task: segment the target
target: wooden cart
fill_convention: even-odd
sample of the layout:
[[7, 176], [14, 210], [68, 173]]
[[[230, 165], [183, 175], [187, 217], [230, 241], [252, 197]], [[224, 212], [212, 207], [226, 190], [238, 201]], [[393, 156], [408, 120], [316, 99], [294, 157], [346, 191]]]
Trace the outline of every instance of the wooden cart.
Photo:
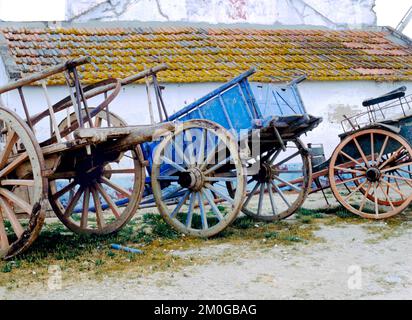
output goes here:
[[[341, 141], [334, 151], [330, 159], [316, 164], [313, 168], [313, 178], [316, 186], [311, 191], [315, 192], [330, 187], [337, 201], [349, 211], [362, 217], [373, 219], [382, 219], [391, 217], [405, 210], [412, 201], [412, 95], [405, 95], [406, 87], [402, 87], [381, 96], [363, 101], [365, 111], [350, 117], [345, 117], [341, 124], [344, 131], [340, 136]], [[312, 148], [315, 158], [319, 153], [319, 148]]]
[[[85, 87], [81, 85], [76, 67], [90, 62], [90, 58], [78, 58], [9, 84], [0, 88], [0, 258], [11, 258], [28, 248], [37, 237], [42, 227], [49, 204], [59, 219], [73, 231], [90, 234], [107, 234], [118, 230], [128, 222], [135, 213], [140, 203], [145, 179], [145, 164], [139, 144], [153, 139], [173, 130], [173, 125], [168, 122], [156, 125], [144, 126], [126, 126], [125, 121], [109, 111], [109, 105], [118, 94], [122, 86], [146, 77], [155, 76], [158, 71], [167, 68], [163, 65], [147, 70], [122, 80], [108, 79]], [[31, 115], [25, 98], [24, 87], [39, 83], [43, 89], [47, 109], [35, 115]], [[53, 104], [46, 85], [47, 78], [63, 73], [66, 80], [68, 96]], [[12, 110], [17, 106], [8, 106], [4, 101], [12, 92], [17, 93], [21, 100], [21, 113]], [[132, 188], [126, 188], [118, 183], [116, 178], [126, 173], [132, 177]], [[126, 196], [129, 200], [127, 204], [121, 208], [115, 204], [119, 194]], [[73, 215], [77, 210], [81, 215]], [[92, 108], [91, 103], [98, 106]]]

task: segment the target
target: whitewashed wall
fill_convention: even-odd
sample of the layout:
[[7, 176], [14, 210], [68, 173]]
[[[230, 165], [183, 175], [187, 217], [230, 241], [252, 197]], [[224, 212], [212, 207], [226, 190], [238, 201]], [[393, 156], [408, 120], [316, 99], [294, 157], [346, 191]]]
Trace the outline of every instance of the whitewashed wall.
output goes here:
[[[363, 109], [361, 104], [364, 99], [378, 96], [405, 84], [412, 92], [412, 82], [404, 83], [378, 83], [371, 81], [359, 81], [353, 82], [341, 81], [339, 82], [304, 82], [299, 86], [302, 97], [309, 113], [323, 117], [323, 123], [313, 131], [303, 138], [304, 142], [324, 143], [327, 156], [329, 156], [339, 141], [338, 134], [342, 132], [339, 120], [343, 114], [352, 114]], [[112, 111], [118, 114], [131, 124], [146, 124], [150, 123], [145, 87], [141, 85], [126, 86], [110, 107]], [[220, 83], [195, 83], [191, 84], [167, 84], [163, 94], [169, 114], [175, 112], [209, 92], [218, 87]], [[29, 87], [24, 90], [32, 115], [43, 110], [47, 107], [42, 91], [37, 87]], [[20, 101], [16, 92], [2, 95], [3, 100], [8, 107], [16, 109], [18, 113], [23, 114]], [[50, 92], [54, 102], [67, 95], [66, 87], [50, 87]], [[50, 130], [46, 121], [39, 128], [37, 132], [40, 139]], [[61, 119], [66, 113], [61, 113], [58, 118]], [[97, 105], [96, 100], [90, 104]]]
[[373, 9], [376, 0], [237, 0], [67, 0], [66, 20], [76, 22], [99, 21], [170, 21], [218, 23], [238, 23], [296, 25], [319, 25], [331, 28], [338, 28], [344, 26], [371, 26], [376, 25], [376, 14]]

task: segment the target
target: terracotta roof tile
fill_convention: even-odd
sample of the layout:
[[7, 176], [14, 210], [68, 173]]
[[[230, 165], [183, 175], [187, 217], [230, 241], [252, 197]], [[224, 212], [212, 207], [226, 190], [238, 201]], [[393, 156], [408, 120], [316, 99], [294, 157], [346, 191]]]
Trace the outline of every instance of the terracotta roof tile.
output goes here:
[[[391, 41], [388, 32], [346, 30], [342, 31], [321, 30], [249, 29], [173, 27], [163, 28], [70, 28], [51, 29], [9, 28], [0, 29], [6, 40], [10, 54], [16, 63], [23, 77], [41, 69], [78, 56], [90, 55], [94, 62], [81, 69], [81, 75], [87, 84], [110, 76], [123, 77], [161, 62], [169, 63], [170, 69], [159, 74], [159, 80], [166, 82], [191, 82], [224, 81], [253, 66], [258, 67], [258, 71], [251, 80], [266, 81], [285, 81], [297, 75], [307, 74], [310, 80], [381, 80], [385, 81], [402, 80], [412, 80], [412, 48]], [[64, 79], [60, 75], [52, 78], [51, 84], [62, 84]]]

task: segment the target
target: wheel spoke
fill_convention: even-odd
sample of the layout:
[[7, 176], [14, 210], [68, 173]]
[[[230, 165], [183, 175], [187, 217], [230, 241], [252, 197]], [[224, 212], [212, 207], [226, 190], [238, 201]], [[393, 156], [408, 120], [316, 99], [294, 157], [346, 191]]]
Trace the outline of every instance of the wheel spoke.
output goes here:
[[[31, 215], [33, 207], [28, 203], [24, 200], [22, 199], [12, 192], [6, 189], [0, 188], [0, 194], [15, 204], [19, 207], [25, 212], [30, 215]], [[6, 200], [5, 203], [7, 202]]]
[[346, 201], [350, 200], [355, 193], [359, 190], [366, 184], [367, 180], [365, 180], [365, 181], [356, 187], [349, 195], [344, 198], [344, 201]]
[[355, 159], [346, 153], [342, 150], [341, 149], [340, 153], [347, 158], [361, 167], [362, 169], [367, 170], [367, 168]]
[[263, 204], [263, 199], [265, 188], [265, 183], [261, 183], [259, 195], [258, 206], [257, 215], [260, 216], [262, 212], [261, 213]]
[[302, 190], [296, 186], [283, 179], [278, 176], [274, 176], [274, 179], [279, 181], [283, 183], [284, 184], [285, 184], [298, 192], [301, 192]]
[[107, 178], [103, 176], [101, 178], [101, 182], [107, 185], [116, 191], [124, 195], [128, 198], [129, 198], [132, 196], [130, 192], [129, 192], [125, 189], [122, 187], [115, 184]]
[[379, 216], [379, 209], [378, 200], [377, 191], [376, 184], [377, 184], [375, 181], [374, 186], [374, 196], [375, 212], [376, 216]]
[[410, 187], [411, 185], [412, 179], [411, 179], [401, 176], [396, 170], [396, 174], [397, 172], [399, 176], [384, 174], [382, 175], [383, 177], [392, 178], [395, 180], [400, 180], [405, 181]]
[[276, 206], [274, 197], [272, 188], [271, 183], [267, 183], [267, 187], [269, 195], [270, 203], [271, 203], [272, 213], [273, 215], [277, 215], [278, 213]]
[[195, 149], [193, 140], [193, 136], [191, 131], [190, 129], [183, 131], [183, 135], [186, 135], [187, 139], [185, 140], [190, 143], [186, 149], [189, 153], [189, 162], [190, 166], [192, 166], [196, 165]]
[[91, 187], [91, 190], [93, 198], [95, 208], [96, 220], [98, 228], [99, 229], [103, 229], [105, 225], [105, 223], [102, 208], [100, 199], [97, 191], [95, 187]]
[[403, 198], [405, 197], [406, 199], [405, 194], [403, 194], [400, 190], [395, 187], [390, 183], [386, 182], [383, 178], [381, 181], [390, 188], [391, 188]]
[[21, 164], [25, 161], [26, 161], [28, 157], [27, 152], [25, 152], [13, 159], [11, 163], [10, 163], [0, 171], [0, 178], [8, 174], [14, 170]]
[[272, 184], [276, 191], [289, 208], [291, 207], [291, 205], [279, 187], [272, 181]]
[[372, 184], [368, 181], [367, 180], [368, 185], [367, 189], [365, 193], [359, 208], [359, 211], [363, 212], [361, 211], [363, 210], [365, 203], [366, 205], [366, 201], [369, 194], [370, 188], [371, 190]]
[[201, 170], [204, 170], [208, 164], [210, 164], [213, 159], [214, 161], [217, 152], [218, 152], [223, 144], [223, 142], [222, 141], [218, 141], [218, 142], [211, 152], [208, 154], [205, 161], [200, 167]]
[[208, 224], [205, 210], [201, 192], [198, 192], [197, 194], [199, 207], [200, 213], [201, 214], [202, 228], [204, 230], [208, 229]]
[[167, 164], [168, 164], [173, 167], [177, 170], [181, 172], [185, 172], [187, 170], [178, 164], [174, 162], [168, 158], [164, 156], [161, 157], [160, 157], [162, 161], [166, 163]]
[[88, 225], [89, 208], [90, 200], [90, 189], [91, 188], [87, 187], [84, 192], [83, 205], [82, 210], [82, 214], [81, 219], [80, 226], [82, 229], [86, 229]]
[[402, 146], [397, 150], [385, 161], [380, 165], [379, 164], [379, 169], [380, 169], [384, 168], [387, 164], [393, 161], [398, 157], [400, 152], [405, 149], [404, 146]]
[[337, 186], [343, 184], [350, 183], [348, 182], [353, 182], [359, 180], [359, 179], [364, 177], [363, 175], [361, 176], [357, 176], [353, 178], [345, 180], [338, 182], [336, 182], [336, 184]]
[[74, 180], [64, 187], [59, 191], [52, 195], [53, 199], [57, 199], [59, 198], [66, 193], [71, 190], [75, 187], [77, 183]]
[[362, 175], [364, 174], [364, 171], [357, 170], [348, 168], [346, 168], [338, 166], [334, 166], [335, 171], [336, 170], [339, 170], [347, 172], [354, 173]]
[[281, 153], [281, 149], [278, 149], [271, 157], [269, 163], [270, 166], [272, 166], [274, 162], [277, 158], [280, 153]]
[[0, 168], [3, 168], [6, 163], [13, 148], [18, 139], [18, 138], [17, 134], [13, 131], [7, 133], [7, 139], [6, 137], [5, 147], [4, 147], [0, 156]]
[[248, 195], [245, 202], [244, 202], [243, 206], [246, 208], [250, 201], [253, 196], [259, 187], [261, 183], [260, 182], [256, 182], [255, 186], [254, 187], [250, 193]]
[[371, 156], [372, 164], [375, 160], [375, 156], [374, 152], [375, 154], [374, 147], [374, 135], [372, 131], [370, 135], [371, 145]]
[[191, 228], [192, 222], [193, 213], [196, 197], [196, 192], [194, 192], [190, 194], [189, 206], [188, 211], [186, 222], [186, 226], [187, 228]]
[[208, 183], [206, 183], [205, 186], [206, 188], [211, 190], [216, 194], [225, 200], [231, 203], [232, 204], [234, 204], [234, 199], [233, 199], [228, 196], [224, 194], [218, 190], [212, 185]]
[[392, 171], [403, 168], [405, 166], [407, 166], [412, 165], [412, 162], [408, 162], [408, 163], [401, 164], [393, 167], [382, 169], [381, 172], [385, 172]]
[[185, 194], [182, 196], [177, 205], [173, 211], [170, 215], [171, 218], [174, 218], [181, 208], [185, 202], [189, 197], [191, 193], [190, 189], [189, 191], [188, 189]]
[[389, 139], [389, 136], [386, 136], [384, 142], [382, 146], [378, 157], [377, 160], [378, 164], [381, 161], [385, 150]]
[[394, 209], [395, 211], [395, 208], [388, 194], [384, 189], [380, 183], [379, 186], [381, 190], [385, 196], [385, 197], [389, 203], [393, 211]]
[[292, 159], [299, 155], [300, 155], [300, 151], [298, 151], [296, 152], [279, 162], [280, 163], [275, 164], [276, 167], [278, 167], [282, 165]]
[[205, 149], [207, 138], [207, 131], [205, 130], [202, 131], [201, 139], [199, 147], [199, 151], [197, 157], [197, 164], [198, 166], [203, 164], [204, 158]]
[[203, 173], [206, 175], [212, 173], [224, 165], [230, 160], [231, 156], [231, 155], [225, 159], [217, 164], [208, 169]]
[[20, 238], [24, 232], [24, 230], [17, 217], [15, 213], [7, 201], [8, 200], [1, 197], [0, 198], [0, 205], [2, 209], [2, 211], [6, 214], [9, 221], [17, 237]]
[[4, 223], [3, 217], [1, 211], [0, 214], [0, 255], [3, 251], [4, 253], [9, 247], [9, 243], [7, 233], [5, 228]]
[[111, 198], [107, 193], [104, 188], [100, 183], [96, 183], [95, 186], [96, 190], [101, 194], [104, 199], [114, 215], [117, 219], [120, 219], [121, 215], [120, 211], [116, 204], [115, 204]]
[[356, 147], [362, 158], [367, 168], [368, 166], [369, 168], [369, 163], [366, 156], [365, 155], [360, 145], [359, 144], [359, 143], [356, 138], [353, 138], [354, 144], [355, 142]]
[[64, 213], [64, 217], [67, 218], [71, 217], [73, 210], [77, 203], [80, 198], [83, 191], [83, 188], [80, 186], [78, 190], [76, 191], [74, 195], [70, 200], [66, 208]]
[[182, 164], [186, 166], [187, 167], [189, 167], [189, 164], [186, 162], [184, 154], [182, 150], [178, 144], [177, 144], [175, 140], [172, 140], [171, 144], [177, 154], [181, 159], [182, 160]]
[[213, 197], [210, 190], [206, 190], [202, 189], [202, 191], [201, 191], [204, 195], [210, 205], [211, 206], [212, 210], [218, 219], [220, 221], [224, 219], [220, 211], [216, 205], [213, 199]]

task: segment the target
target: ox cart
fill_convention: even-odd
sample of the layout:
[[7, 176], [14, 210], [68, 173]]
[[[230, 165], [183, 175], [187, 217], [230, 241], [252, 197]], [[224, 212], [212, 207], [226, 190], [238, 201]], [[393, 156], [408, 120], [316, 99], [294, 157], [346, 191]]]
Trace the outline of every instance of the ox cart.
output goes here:
[[[307, 114], [297, 89], [297, 84], [306, 78], [302, 77], [286, 85], [258, 84], [253, 89], [247, 78], [256, 71], [251, 69], [223, 85], [172, 115], [163, 114], [163, 119], [181, 124], [171, 135], [156, 141], [142, 144], [143, 155], [148, 161], [149, 175], [146, 180], [146, 188], [142, 206], [156, 206], [166, 221], [175, 228], [185, 234], [200, 236], [212, 236], [227, 227], [233, 220], [240, 209], [249, 216], [262, 221], [271, 221], [284, 218], [294, 213], [302, 204], [309, 193], [311, 182], [311, 160], [308, 150], [299, 137], [317, 126], [322, 119]], [[296, 176], [305, 177], [297, 182], [293, 181]], [[234, 141], [229, 136], [236, 137]]]
[[[144, 159], [139, 145], [174, 129], [171, 123], [146, 126], [126, 126], [124, 121], [109, 111], [109, 105], [120, 91], [121, 85], [126, 85], [144, 77], [155, 76], [156, 72], [166, 67], [158, 66], [122, 80], [109, 79], [84, 87], [80, 83], [77, 67], [89, 62], [90, 58], [78, 58], [0, 87], [0, 128], [0, 258], [11, 258], [28, 248], [36, 238], [42, 227], [49, 204], [60, 220], [73, 231], [90, 234], [106, 234], [116, 231], [128, 222], [135, 213], [141, 200], [145, 176]], [[42, 86], [47, 108], [32, 116], [26, 99], [27, 87], [36, 83]], [[63, 76], [67, 82], [68, 96], [53, 104], [45, 81], [57, 76]], [[132, 175], [132, 188], [127, 189], [117, 183], [116, 177], [125, 173]], [[7, 106], [6, 102], [13, 93], [21, 99], [20, 113], [12, 110], [17, 106]], [[120, 194], [127, 196], [129, 200], [125, 207], [119, 208], [115, 202]], [[36, 96], [32, 103], [40, 101]], [[73, 214], [78, 210], [81, 214]], [[92, 108], [91, 103], [98, 107]], [[90, 214], [91, 202], [93, 207]]]

